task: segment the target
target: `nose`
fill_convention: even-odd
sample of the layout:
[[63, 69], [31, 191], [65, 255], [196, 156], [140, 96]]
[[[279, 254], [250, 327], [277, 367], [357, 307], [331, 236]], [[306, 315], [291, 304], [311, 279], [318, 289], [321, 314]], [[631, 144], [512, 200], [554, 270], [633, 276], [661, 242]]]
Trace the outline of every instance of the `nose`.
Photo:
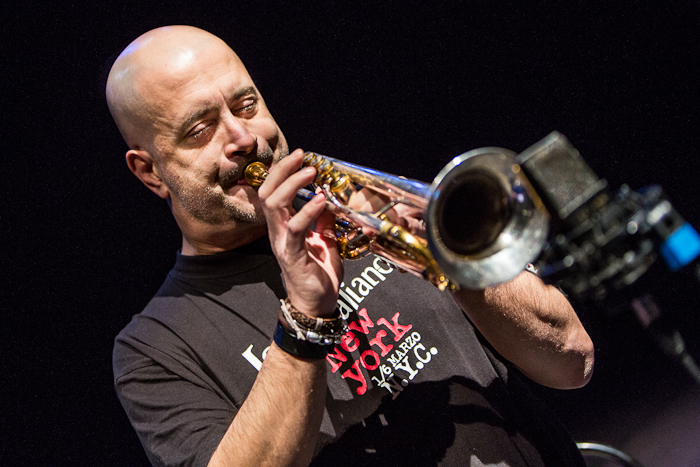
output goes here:
[[225, 121], [225, 125], [227, 133], [227, 140], [224, 149], [226, 156], [230, 159], [236, 156], [244, 156], [248, 155], [255, 150], [257, 143], [256, 136], [247, 129], [244, 124], [231, 114], [229, 114]]

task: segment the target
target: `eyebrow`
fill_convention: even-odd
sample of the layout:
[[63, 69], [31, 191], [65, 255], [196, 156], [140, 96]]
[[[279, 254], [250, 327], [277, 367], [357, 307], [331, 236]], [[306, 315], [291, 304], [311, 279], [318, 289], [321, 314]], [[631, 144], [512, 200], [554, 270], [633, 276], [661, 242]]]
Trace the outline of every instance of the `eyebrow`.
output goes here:
[[[209, 105], [195, 111], [187, 117], [183, 123], [179, 127], [179, 134], [184, 137], [187, 130], [192, 124], [204, 116], [219, 108], [219, 105]], [[251, 86], [237, 90], [233, 95], [229, 103], [234, 102], [246, 95], [251, 94], [259, 95], [256, 88]]]
[[259, 96], [257, 89], [253, 86], [249, 86], [249, 87], [242, 88], [235, 92], [231, 98], [231, 102], [235, 101], [249, 94], [254, 94], [257, 96]]

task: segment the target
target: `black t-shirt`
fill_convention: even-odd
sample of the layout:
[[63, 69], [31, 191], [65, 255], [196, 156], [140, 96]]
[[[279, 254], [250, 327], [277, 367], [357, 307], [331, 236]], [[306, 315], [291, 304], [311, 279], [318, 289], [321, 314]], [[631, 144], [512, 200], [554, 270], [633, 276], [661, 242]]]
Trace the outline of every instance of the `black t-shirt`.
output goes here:
[[[450, 296], [421, 279], [392, 269], [377, 257], [371, 256], [347, 264], [338, 304], [350, 327], [343, 341], [327, 358], [329, 375], [327, 403], [313, 465], [364, 466], [501, 465], [505, 466], [584, 465], [572, 440], [544, 405], [531, 394], [524, 377], [488, 346]], [[210, 256], [177, 256], [176, 266], [143, 312], [135, 316], [116, 339], [114, 353], [115, 386], [120, 399], [153, 465], [206, 465], [251, 388], [264, 359], [276, 322], [280, 299], [286, 297], [278, 266], [265, 238], [241, 249]]]

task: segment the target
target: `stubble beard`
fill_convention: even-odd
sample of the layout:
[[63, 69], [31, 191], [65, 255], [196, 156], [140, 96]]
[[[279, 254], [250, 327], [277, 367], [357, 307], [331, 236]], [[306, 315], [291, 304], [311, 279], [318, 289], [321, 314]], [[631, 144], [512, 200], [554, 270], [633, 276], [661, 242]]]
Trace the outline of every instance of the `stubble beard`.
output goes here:
[[241, 200], [234, 200], [232, 196], [228, 195], [222, 190], [208, 186], [196, 193], [184, 188], [176, 181], [172, 186], [172, 190], [185, 211], [198, 220], [211, 225], [221, 225], [233, 221], [237, 223], [264, 224], [265, 220], [261, 207], [253, 201], [247, 206], [241, 205]]
[[[221, 225], [232, 222], [254, 225], [265, 225], [265, 218], [256, 193], [250, 196], [250, 202], [245, 205], [241, 205], [241, 201], [226, 193], [238, 180], [241, 167], [221, 175], [216, 186], [207, 186], [202, 190], [195, 190], [189, 189], [180, 177], [165, 172], [161, 174], [182, 207], [187, 212], [193, 217], [198, 220], [211, 225]], [[274, 153], [270, 150], [265, 154], [259, 154], [254, 160], [272, 160]], [[288, 155], [288, 148], [286, 144], [281, 144], [279, 153], [278, 160]]]

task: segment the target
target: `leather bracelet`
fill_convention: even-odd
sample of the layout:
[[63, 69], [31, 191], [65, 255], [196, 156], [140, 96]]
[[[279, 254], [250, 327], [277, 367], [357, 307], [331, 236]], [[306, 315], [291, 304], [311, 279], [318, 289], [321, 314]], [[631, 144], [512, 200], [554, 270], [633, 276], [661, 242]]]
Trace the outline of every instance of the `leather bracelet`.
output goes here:
[[294, 308], [287, 298], [285, 302], [288, 308], [288, 311], [293, 320], [303, 329], [328, 334], [344, 333], [343, 326], [343, 322], [340, 311], [337, 307], [332, 318], [315, 318], [308, 316]]
[[327, 345], [340, 343], [342, 337], [347, 331], [347, 324], [342, 318], [337, 308], [334, 317], [330, 318], [316, 318], [305, 315], [294, 308], [289, 299], [280, 300], [281, 306], [279, 320], [287, 331], [295, 335], [298, 340], [309, 341], [312, 343]]
[[280, 321], [278, 321], [275, 331], [273, 339], [276, 345], [282, 350], [292, 355], [302, 358], [319, 360], [325, 358], [330, 350], [334, 349], [334, 344], [328, 345], [319, 344], [297, 339], [296, 335], [286, 330]]

